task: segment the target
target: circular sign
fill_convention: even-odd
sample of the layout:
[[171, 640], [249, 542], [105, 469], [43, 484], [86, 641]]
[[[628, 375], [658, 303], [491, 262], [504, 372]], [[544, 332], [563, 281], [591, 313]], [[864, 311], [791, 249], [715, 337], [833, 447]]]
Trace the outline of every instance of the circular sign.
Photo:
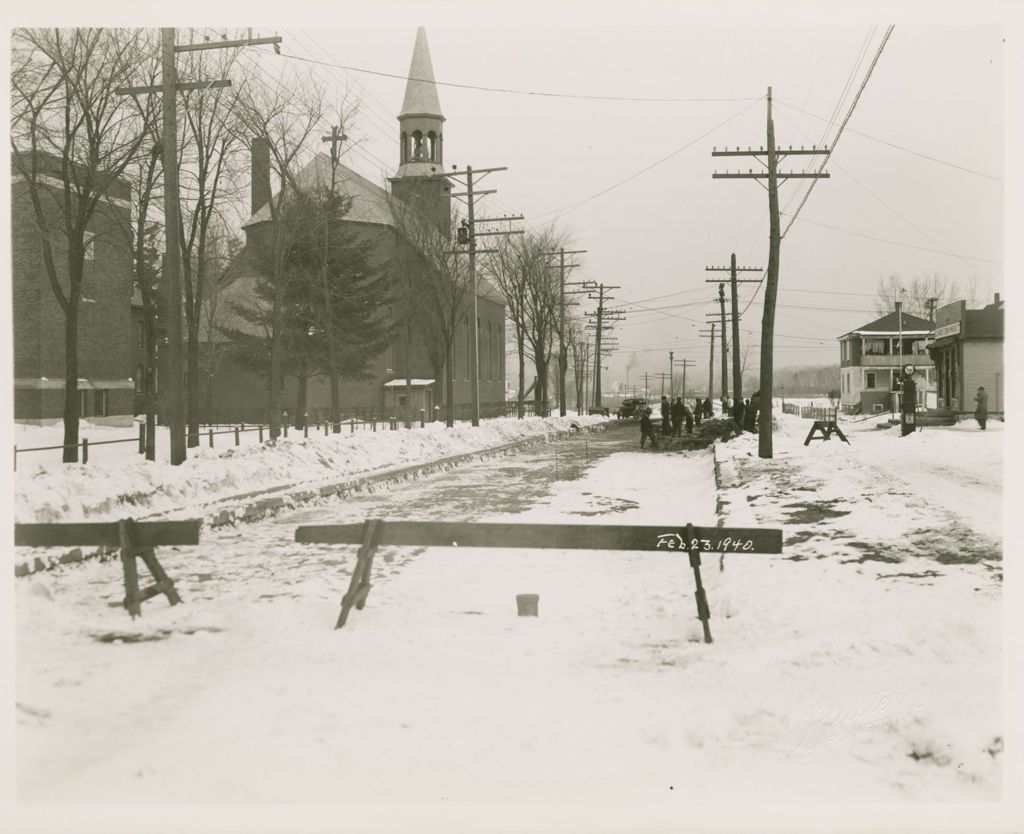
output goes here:
[[909, 364], [904, 366], [903, 370], [905, 375], [909, 377], [914, 375], [916, 371], [916, 366]]

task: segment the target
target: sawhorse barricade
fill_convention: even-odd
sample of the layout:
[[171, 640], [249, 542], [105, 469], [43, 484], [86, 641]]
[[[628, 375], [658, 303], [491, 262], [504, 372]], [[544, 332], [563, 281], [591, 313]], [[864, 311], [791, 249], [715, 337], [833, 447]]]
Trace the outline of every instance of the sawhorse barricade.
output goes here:
[[[831, 439], [832, 434], [836, 435], [850, 446], [849, 441], [839, 427], [836, 421], [832, 420], [815, 420], [804, 443], [805, 446], [809, 445], [812, 439], [819, 439], [827, 441]], [[816, 437], [816, 432], [820, 433], [821, 437]]]
[[[141, 614], [141, 603], [161, 593], [165, 595], [172, 606], [182, 602], [172, 582], [156, 558], [154, 547], [169, 545], [198, 545], [201, 523], [200, 519], [173, 521], [134, 522], [131, 518], [115, 522], [15, 524], [15, 546], [36, 547], [99, 546], [119, 548], [123, 566], [125, 593], [124, 606], [133, 618]], [[141, 557], [156, 583], [140, 591], [137, 559]]]
[[364, 606], [371, 586], [370, 578], [374, 554], [378, 546], [410, 546], [611, 550], [638, 551], [666, 551], [686, 553], [694, 572], [697, 614], [702, 623], [705, 643], [713, 642], [709, 626], [710, 613], [700, 573], [701, 553], [741, 553], [778, 554], [782, 552], [782, 533], [781, 529], [700, 527], [689, 524], [679, 527], [667, 525], [654, 526], [390, 521], [371, 519], [361, 524], [315, 525], [299, 526], [295, 532], [295, 542], [310, 544], [360, 544], [357, 559], [335, 628], [343, 628], [353, 605], [360, 611]]

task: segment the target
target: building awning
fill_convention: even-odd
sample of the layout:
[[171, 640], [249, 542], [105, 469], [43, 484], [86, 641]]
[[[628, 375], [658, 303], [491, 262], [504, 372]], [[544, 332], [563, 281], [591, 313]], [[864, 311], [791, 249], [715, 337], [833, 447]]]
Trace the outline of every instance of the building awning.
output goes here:
[[[851, 333], [867, 337], [889, 337], [900, 338], [901, 331], [866, 331], [856, 330]], [[901, 332], [903, 337], [922, 336], [928, 336], [933, 331], [911, 330], [906, 329]]]
[[[436, 380], [430, 379], [411, 379], [408, 383], [413, 387], [425, 387], [433, 385]], [[407, 383], [407, 379], [394, 379], [383, 384], [385, 388], [405, 387]]]

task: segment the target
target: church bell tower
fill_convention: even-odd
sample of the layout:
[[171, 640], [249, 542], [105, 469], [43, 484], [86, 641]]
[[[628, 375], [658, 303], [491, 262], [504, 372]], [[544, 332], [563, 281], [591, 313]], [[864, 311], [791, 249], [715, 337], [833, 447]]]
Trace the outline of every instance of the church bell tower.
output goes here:
[[390, 179], [393, 195], [411, 206], [420, 205], [426, 213], [435, 217], [439, 226], [450, 234], [450, 184], [446, 179], [436, 177], [443, 173], [443, 124], [445, 120], [441, 113], [425, 29], [418, 27], [403, 105], [398, 117], [400, 137], [400, 155], [398, 172]]

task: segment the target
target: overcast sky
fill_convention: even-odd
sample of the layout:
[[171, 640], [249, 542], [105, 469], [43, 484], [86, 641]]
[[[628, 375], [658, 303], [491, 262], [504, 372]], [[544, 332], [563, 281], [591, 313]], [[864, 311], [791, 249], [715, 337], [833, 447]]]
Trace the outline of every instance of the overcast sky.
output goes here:
[[[697, 335], [718, 305], [704, 266], [726, 264], [734, 251], [741, 265], [765, 267], [768, 248], [767, 191], [754, 180], [712, 180], [712, 171], [757, 166], [750, 158], [711, 158], [712, 147], [765, 144], [767, 87], [773, 87], [776, 140], [780, 146], [831, 143], [883, 40], [889, 7], [872, 15], [877, 26], [837, 15], [778, 15], [781, 25], [732, 26], [733, 21], [767, 19], [732, 3], [683, 18], [652, 6], [565, 3], [525, 6], [515, 12], [462, 14], [459, 3], [416, 5], [351, 5], [311, 19], [309, 9], [288, 10], [286, 26], [256, 26], [254, 34], [280, 33], [283, 55], [261, 54], [258, 61], [271, 72], [303, 67], [339, 101], [346, 95], [359, 99], [359, 110], [344, 161], [376, 183], [393, 174], [398, 162], [397, 121], [406, 81], [366, 71], [404, 76], [408, 72], [417, 25], [425, 25], [445, 118], [445, 166], [509, 167], [483, 181], [499, 192], [480, 201], [483, 214], [523, 213], [530, 229], [556, 223], [585, 254], [571, 277], [616, 285], [610, 305], [628, 312], [616, 329], [620, 350], [608, 362], [613, 380], [667, 370], [669, 349], [707, 373], [708, 340]], [[990, 3], [970, 19], [956, 3], [927, 8], [954, 9], [955, 25], [930, 24], [921, 11], [908, 22], [905, 3], [893, 16], [897, 24], [827, 165], [831, 178], [818, 182], [782, 244], [779, 306], [776, 323], [776, 366], [837, 363], [837, 336], [875, 318], [876, 287], [881, 276], [943, 275], [965, 286], [971, 279], [984, 298], [1003, 291], [1004, 111], [1005, 33], [998, 23], [1009, 13]], [[763, 290], [740, 286], [741, 341], [748, 373], [758, 366]], [[795, 180], [780, 185], [781, 209], [793, 213], [811, 182]], [[216, 16], [234, 31], [250, 22], [251, 11], [228, 6]], [[804, 169], [814, 157], [792, 157], [779, 170]], [[153, 25], [135, 7], [122, 23]], [[470, 88], [524, 91], [533, 95]]]
[[[557, 223], [586, 254], [574, 276], [616, 286], [613, 305], [630, 311], [616, 330], [621, 350], [609, 363], [613, 376], [666, 370], [669, 349], [707, 369], [708, 346], [697, 333], [717, 304], [704, 266], [726, 264], [733, 251], [741, 265], [765, 267], [768, 247], [767, 192], [754, 180], [712, 180], [712, 171], [757, 166], [753, 160], [711, 157], [712, 147], [765, 144], [767, 86], [773, 87], [776, 139], [779, 146], [831, 143], [882, 41], [886, 26], [770, 27], [641, 26], [454, 28], [433, 25], [424, 18], [444, 117], [446, 166], [509, 167], [484, 181], [499, 193], [480, 202], [485, 214], [523, 213], [527, 228]], [[837, 336], [876, 317], [874, 302], [879, 277], [940, 274], [965, 285], [972, 277], [986, 296], [1003, 290], [1003, 34], [997, 26], [896, 26], [826, 168], [832, 178], [818, 182], [782, 245], [776, 365], [823, 364], [838, 361]], [[405, 82], [356, 70], [406, 75], [416, 32], [412, 26], [282, 30], [283, 53], [350, 68], [308, 64], [321, 84], [358, 96], [361, 114], [349, 131], [358, 142], [348, 151], [347, 164], [376, 181], [395, 170], [398, 152], [396, 115], [401, 106]], [[748, 371], [758, 362], [763, 291], [740, 285], [741, 311], [754, 299], [740, 326]], [[811, 181], [791, 180], [779, 189], [782, 211], [794, 212]], [[531, 95], [470, 89], [449, 83], [560, 95]], [[803, 170], [813, 157], [794, 157], [781, 168]], [[607, 96], [620, 100], [595, 100], [570, 96]], [[621, 99], [686, 99], [690, 101], [637, 101]]]

